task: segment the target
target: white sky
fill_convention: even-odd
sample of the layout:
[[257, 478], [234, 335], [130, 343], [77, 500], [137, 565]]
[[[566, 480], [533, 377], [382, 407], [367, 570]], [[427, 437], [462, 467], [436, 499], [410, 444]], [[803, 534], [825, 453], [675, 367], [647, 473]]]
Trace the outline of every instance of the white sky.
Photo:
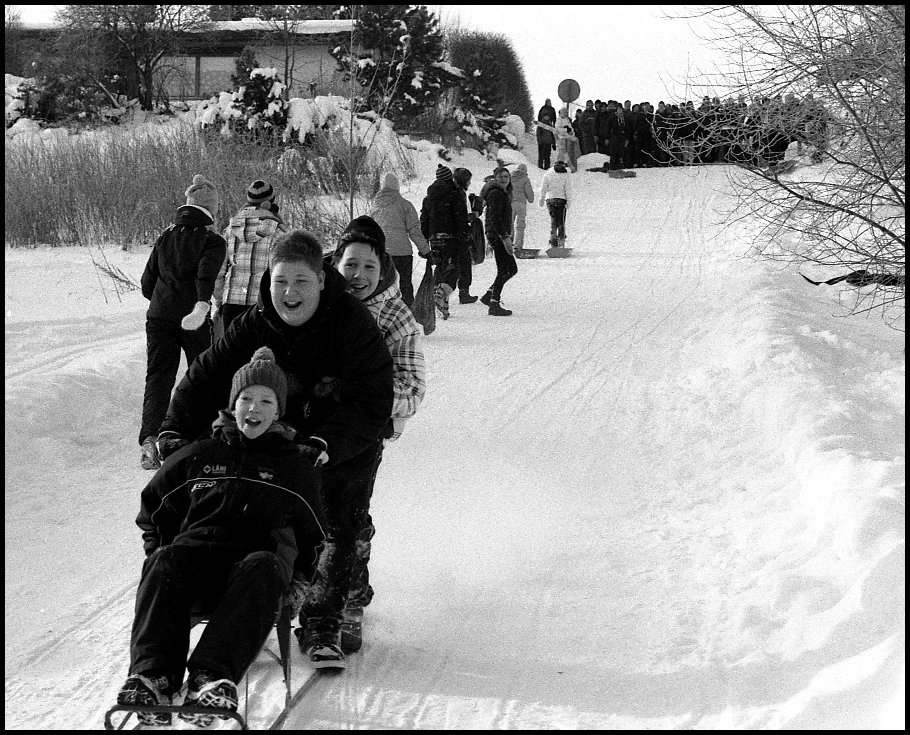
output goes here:
[[[686, 90], [684, 80], [700, 71], [712, 72], [719, 57], [700, 36], [708, 34], [705, 25], [666, 17], [694, 6], [668, 5], [551, 5], [544, 7], [529, 5], [430, 5], [444, 24], [457, 23], [467, 29], [504, 34], [510, 39], [522, 62], [535, 111], [548, 96], [557, 105], [557, 86], [565, 78], [574, 78], [581, 87], [581, 104], [587, 99], [649, 100], [654, 106], [659, 101], [698, 100], [707, 91], [701, 88]], [[16, 6], [25, 21], [52, 20], [55, 5]]]

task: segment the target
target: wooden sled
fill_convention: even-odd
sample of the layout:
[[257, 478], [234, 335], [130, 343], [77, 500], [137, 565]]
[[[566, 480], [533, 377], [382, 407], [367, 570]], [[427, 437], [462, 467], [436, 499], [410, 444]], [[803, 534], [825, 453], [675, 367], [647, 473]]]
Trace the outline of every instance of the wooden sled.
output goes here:
[[546, 250], [547, 256], [551, 258], [563, 258], [570, 257], [572, 250], [572, 248], [561, 247], [557, 246], [558, 247], [552, 247]]
[[513, 251], [516, 258], [523, 259], [533, 259], [537, 258], [540, 251], [540, 249], [516, 248]]

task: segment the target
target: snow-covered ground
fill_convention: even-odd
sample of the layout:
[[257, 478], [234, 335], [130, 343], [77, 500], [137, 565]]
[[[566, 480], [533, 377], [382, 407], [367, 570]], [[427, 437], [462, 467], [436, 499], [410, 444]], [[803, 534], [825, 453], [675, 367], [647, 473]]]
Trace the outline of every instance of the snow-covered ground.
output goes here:
[[[400, 441], [387, 449], [372, 504], [377, 531], [371, 569], [377, 595], [367, 614], [365, 647], [342, 676], [321, 679], [285, 723], [287, 729], [847, 729], [904, 728], [904, 335], [872, 316], [838, 317], [840, 286], [812, 288], [790, 268], [751, 261], [736, 230], [719, 228], [713, 212], [726, 204], [724, 167], [640, 170], [636, 179], [614, 180], [601, 173], [579, 172], [568, 217], [570, 260], [522, 260], [502, 299], [515, 316], [492, 319], [479, 304], [459, 305], [425, 342], [429, 366], [427, 398]], [[145, 368], [144, 301], [136, 290], [119, 298], [86, 249], [6, 249], [6, 381], [6, 727], [10, 729], [97, 729], [127, 671], [129, 630], [142, 553], [135, 518], [140, 490], [150, 475], [139, 468], [137, 437]], [[406, 195], [419, 206], [438, 159], [424, 146]], [[138, 280], [149, 252], [109, 249], [110, 262]], [[529, 207], [528, 246], [546, 247], [547, 216], [536, 204]], [[472, 151], [451, 162], [474, 170], [474, 192], [493, 165]], [[495, 267], [491, 257], [474, 271], [475, 294], [492, 283]], [[538, 192], [542, 172], [529, 162], [531, 180]]]

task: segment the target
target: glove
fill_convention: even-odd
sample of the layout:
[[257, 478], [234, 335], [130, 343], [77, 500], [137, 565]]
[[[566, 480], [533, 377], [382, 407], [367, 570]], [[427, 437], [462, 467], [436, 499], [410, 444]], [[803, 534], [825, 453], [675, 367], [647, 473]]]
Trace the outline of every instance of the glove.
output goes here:
[[181, 320], [181, 325], [184, 330], [191, 331], [198, 330], [204, 323], [210, 307], [209, 302], [205, 301], [198, 301], [191, 312]]
[[419, 253], [419, 256], [425, 259], [428, 265], [432, 266], [437, 264], [437, 259], [435, 253], [431, 250], [424, 253]]
[[325, 464], [329, 461], [329, 456], [327, 452], [327, 443], [319, 437], [311, 436], [303, 442], [297, 445], [298, 451], [305, 460], [311, 463], [315, 467], [319, 467]]
[[157, 440], [157, 448], [159, 457], [162, 462], [169, 456], [182, 447], [190, 443], [177, 433], [172, 431], [166, 431], [159, 434]]

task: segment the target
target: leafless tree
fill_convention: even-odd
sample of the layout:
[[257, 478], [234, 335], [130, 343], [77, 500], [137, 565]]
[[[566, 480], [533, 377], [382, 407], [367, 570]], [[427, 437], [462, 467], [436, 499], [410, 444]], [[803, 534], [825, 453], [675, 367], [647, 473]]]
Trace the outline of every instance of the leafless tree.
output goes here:
[[[819, 5], [747, 6], [731, 5], [696, 11], [713, 26], [714, 42], [727, 52], [731, 66], [696, 80], [696, 88], [730, 90], [724, 103], [706, 98], [700, 109], [691, 111], [695, 144], [707, 159], [738, 163], [730, 178], [738, 204], [729, 221], [745, 218], [759, 223], [754, 248], [765, 257], [866, 272], [847, 281], [868, 286], [850, 310], [855, 313], [872, 309], [903, 314], [905, 263], [905, 10], [903, 5]], [[801, 158], [784, 160], [784, 151], [793, 143]]]
[[125, 66], [124, 73], [135, 78], [138, 96], [142, 109], [149, 110], [153, 107], [155, 95], [155, 74], [168, 58], [179, 52], [180, 32], [201, 31], [209, 26], [207, 5], [66, 5], [57, 12], [57, 19], [63, 31], [71, 39], [73, 51], [83, 48], [89, 58], [99, 47], [114, 48], [118, 58]]

